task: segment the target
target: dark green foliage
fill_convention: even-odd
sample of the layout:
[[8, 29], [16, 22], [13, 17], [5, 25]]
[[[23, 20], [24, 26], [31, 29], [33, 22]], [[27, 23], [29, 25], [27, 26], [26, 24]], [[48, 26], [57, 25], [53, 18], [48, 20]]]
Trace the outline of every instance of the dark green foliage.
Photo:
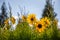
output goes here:
[[46, 2], [45, 9], [43, 11], [42, 17], [48, 17], [52, 20], [54, 20], [57, 14], [55, 13], [52, 5], [51, 0], [47, 0]]

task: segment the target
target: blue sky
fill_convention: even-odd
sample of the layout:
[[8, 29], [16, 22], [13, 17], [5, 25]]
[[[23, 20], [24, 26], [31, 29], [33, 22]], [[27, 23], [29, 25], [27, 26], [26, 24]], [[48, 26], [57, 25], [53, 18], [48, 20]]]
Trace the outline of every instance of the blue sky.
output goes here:
[[[45, 6], [46, 2], [45, 0], [4, 0], [0, 0], [0, 9], [2, 4], [4, 1], [5, 1], [8, 9], [8, 2], [9, 2], [12, 8], [12, 10], [13, 16], [17, 16], [17, 12], [20, 12], [19, 6], [23, 8], [25, 5], [26, 11], [26, 12], [29, 11], [29, 13], [35, 13], [37, 17], [37, 18], [41, 18], [41, 15]], [[54, 10], [57, 14], [57, 17], [60, 22], [60, 7], [59, 3], [60, 5], [60, 0], [53, 0], [53, 3], [51, 4], [54, 4]], [[54, 3], [55, 1], [55, 5]]]

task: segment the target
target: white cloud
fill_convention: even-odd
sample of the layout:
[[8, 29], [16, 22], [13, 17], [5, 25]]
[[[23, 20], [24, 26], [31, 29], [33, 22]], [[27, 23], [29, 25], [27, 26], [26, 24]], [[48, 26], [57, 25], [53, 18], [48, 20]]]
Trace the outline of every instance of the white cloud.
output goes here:
[[58, 22], [58, 28], [60, 28], [60, 22]]
[[58, 25], [60, 25], [60, 22], [58, 22]]
[[13, 17], [16, 19], [18, 19], [18, 17], [16, 16]]

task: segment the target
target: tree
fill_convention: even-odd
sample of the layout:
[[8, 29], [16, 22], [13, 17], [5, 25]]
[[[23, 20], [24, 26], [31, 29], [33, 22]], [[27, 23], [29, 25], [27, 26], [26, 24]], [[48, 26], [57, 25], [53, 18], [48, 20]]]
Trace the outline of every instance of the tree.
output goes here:
[[[50, 28], [48, 28], [52, 30], [50, 31], [54, 31], [51, 33], [53, 33], [52, 37], [53, 39], [57, 38], [57, 32], [58, 34], [57, 29], [57, 22], [58, 24], [56, 17], [57, 15], [54, 11], [53, 5], [52, 4], [52, 0], [46, 0], [45, 10], [44, 8], [43, 12], [42, 17], [46, 17], [50, 18], [50, 23], [51, 21], [50, 26]], [[54, 37], [54, 35], [55, 35], [55, 36]]]
[[53, 5], [52, 4], [52, 0], [46, 0], [45, 10], [44, 8], [43, 12], [42, 17], [48, 17], [52, 20], [54, 20], [57, 15], [54, 11]]
[[12, 9], [10, 4], [8, 2], [9, 8], [9, 18], [13, 17], [12, 16]]
[[0, 18], [0, 25], [3, 25], [2, 28], [4, 25], [4, 21], [8, 18], [7, 14], [5, 2], [4, 1], [1, 7], [1, 11]]

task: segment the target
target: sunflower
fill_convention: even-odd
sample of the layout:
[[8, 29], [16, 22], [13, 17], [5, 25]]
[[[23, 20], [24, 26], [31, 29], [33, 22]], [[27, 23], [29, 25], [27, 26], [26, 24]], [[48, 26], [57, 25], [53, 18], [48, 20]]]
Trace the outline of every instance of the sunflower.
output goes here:
[[15, 24], [15, 19], [16, 18], [12, 17], [10, 19], [13, 24]]
[[9, 20], [8, 19], [3, 22], [6, 24], [8, 24]]
[[37, 31], [42, 32], [44, 31], [46, 27], [44, 26], [44, 22], [39, 21], [35, 24]]
[[45, 23], [49, 25], [50, 23], [50, 18], [49, 20], [46, 16], [45, 19]]
[[26, 16], [23, 15], [22, 18], [23, 21], [26, 21]]
[[40, 21], [45, 23], [45, 25], [46, 27], [50, 25], [50, 19], [46, 17], [42, 18]]
[[36, 23], [36, 19], [35, 14], [29, 14], [27, 18], [27, 22], [30, 24], [34, 24], [35, 21]]

